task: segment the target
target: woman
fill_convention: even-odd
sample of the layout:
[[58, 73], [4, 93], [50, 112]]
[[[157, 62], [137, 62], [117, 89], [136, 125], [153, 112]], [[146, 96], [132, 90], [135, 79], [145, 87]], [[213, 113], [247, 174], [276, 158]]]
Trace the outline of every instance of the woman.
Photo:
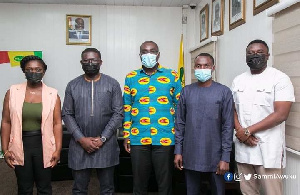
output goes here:
[[25, 74], [27, 82], [20, 84], [12, 85], [5, 95], [3, 109], [1, 127], [1, 138], [2, 150], [5, 160], [9, 167], [14, 168], [17, 179], [18, 187], [18, 194], [32, 194], [34, 181], [37, 188], [38, 194], [52, 194], [51, 179], [51, 169], [56, 165], [60, 158], [60, 153], [62, 145], [61, 102], [56, 90], [45, 85], [42, 80], [47, 68], [47, 66], [42, 59], [36, 56], [26, 56], [21, 61], [21, 69]]

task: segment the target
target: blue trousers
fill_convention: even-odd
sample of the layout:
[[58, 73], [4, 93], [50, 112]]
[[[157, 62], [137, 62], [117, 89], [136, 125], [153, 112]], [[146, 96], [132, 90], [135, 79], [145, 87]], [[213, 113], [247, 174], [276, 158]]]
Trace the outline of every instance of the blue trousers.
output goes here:
[[185, 175], [187, 191], [187, 195], [196, 195], [203, 194], [203, 190], [201, 190], [201, 185], [204, 180], [208, 180], [210, 183], [213, 195], [225, 195], [225, 183], [223, 175], [218, 175], [214, 172], [202, 172], [190, 170], [185, 169]]
[[[98, 168], [96, 169], [97, 175], [100, 185], [100, 195], [113, 195], [114, 193], [114, 168], [116, 167], [112, 166], [114, 167], [102, 168]], [[90, 177], [92, 169], [83, 169], [81, 170], [72, 170], [72, 172], [74, 179], [73, 187], [72, 192], [73, 195], [87, 195], [88, 193], [88, 186], [90, 181]]]

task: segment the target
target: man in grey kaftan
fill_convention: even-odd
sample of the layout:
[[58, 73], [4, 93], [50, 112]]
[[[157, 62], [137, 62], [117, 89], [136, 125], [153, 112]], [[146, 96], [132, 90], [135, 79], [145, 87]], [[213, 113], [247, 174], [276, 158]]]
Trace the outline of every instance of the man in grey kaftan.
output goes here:
[[73, 169], [74, 182], [72, 194], [87, 194], [88, 185], [89, 181], [91, 168], [96, 168], [100, 184], [100, 194], [113, 194], [114, 190], [113, 183], [113, 176], [114, 166], [119, 163], [119, 149], [117, 141], [116, 132], [117, 128], [122, 125], [123, 113], [123, 107], [122, 94], [119, 83], [111, 77], [99, 72], [101, 63], [101, 55], [99, 51], [93, 48], [89, 48], [83, 51], [81, 63], [85, 74], [80, 76], [69, 82], [66, 89], [62, 115], [65, 124], [68, 130], [72, 134], [72, 138], [70, 142], [68, 163], [70, 168]]

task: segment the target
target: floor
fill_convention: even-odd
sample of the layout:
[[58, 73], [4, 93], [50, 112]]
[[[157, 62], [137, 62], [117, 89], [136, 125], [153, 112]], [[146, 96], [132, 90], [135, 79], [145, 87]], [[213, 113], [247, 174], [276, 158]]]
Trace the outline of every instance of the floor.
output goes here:
[[[4, 160], [5, 159], [0, 159], [0, 195], [17, 195], [17, 187], [16, 178], [13, 169], [9, 168], [6, 164]], [[53, 195], [69, 195], [71, 194], [72, 184], [73, 180], [68, 180], [64, 181], [53, 181], [52, 184]], [[97, 180], [96, 174], [93, 174], [90, 182], [89, 189], [89, 195], [95, 195], [99, 194], [99, 184]], [[114, 193], [117, 195], [128, 195], [131, 193]], [[158, 193], [149, 193], [149, 195], [155, 195]], [[36, 191], [33, 193], [36, 194]]]
[[[4, 160], [5, 159], [0, 159], [0, 195], [17, 195], [17, 187], [16, 178], [13, 169], [9, 168], [6, 164]], [[53, 181], [52, 184], [53, 195], [69, 195], [71, 194], [72, 184], [73, 180], [67, 180], [63, 181]], [[92, 175], [91, 180], [89, 186], [89, 195], [95, 195], [99, 194], [99, 184], [96, 175], [95, 171]], [[226, 189], [226, 195], [240, 195], [240, 192], [236, 190], [238, 186], [230, 186], [226, 186], [232, 189]], [[182, 191], [183, 186], [175, 186], [174, 193], [176, 195], [186, 195], [185, 191]], [[132, 193], [130, 193], [115, 193], [115, 195], [128, 195]], [[159, 193], [153, 192], [152, 192], [148, 194], [151, 195], [156, 195]], [[36, 194], [36, 190], [34, 188], [34, 194]], [[209, 191], [207, 194], [210, 195]]]

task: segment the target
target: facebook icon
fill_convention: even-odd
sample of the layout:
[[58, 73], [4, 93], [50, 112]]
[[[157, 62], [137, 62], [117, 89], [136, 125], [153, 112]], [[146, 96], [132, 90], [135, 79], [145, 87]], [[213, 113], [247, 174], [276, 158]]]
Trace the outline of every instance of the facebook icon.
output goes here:
[[226, 181], [232, 181], [233, 179], [233, 174], [230, 172], [226, 172], [224, 175], [225, 182]]

